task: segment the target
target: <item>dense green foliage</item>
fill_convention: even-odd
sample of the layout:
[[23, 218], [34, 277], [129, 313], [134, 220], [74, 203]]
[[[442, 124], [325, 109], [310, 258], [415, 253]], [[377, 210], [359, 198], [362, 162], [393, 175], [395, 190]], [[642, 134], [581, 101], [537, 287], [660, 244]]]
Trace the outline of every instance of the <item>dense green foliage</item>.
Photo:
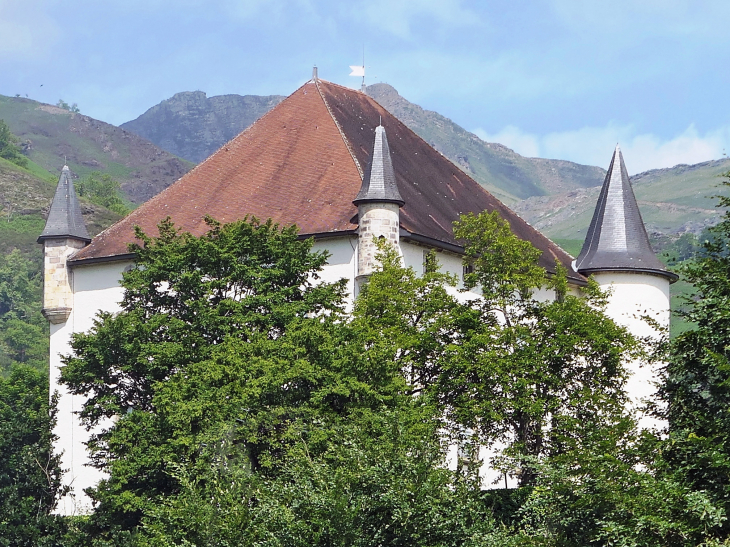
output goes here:
[[[695, 327], [675, 339], [665, 373], [665, 381], [661, 396], [666, 406], [665, 415], [669, 422], [670, 436], [663, 457], [668, 469], [690, 489], [707, 493], [727, 516], [730, 511], [730, 360], [730, 213], [725, 213], [722, 222], [711, 230], [712, 237], [705, 240], [697, 259], [682, 267], [682, 273], [696, 288], [696, 297], [687, 302], [683, 314]], [[730, 198], [719, 197], [719, 207], [730, 207]], [[730, 524], [725, 519], [722, 532], [726, 535], [730, 533]]]
[[[482, 545], [529, 541], [558, 545], [599, 544], [620, 529], [635, 529], [637, 515], [626, 510], [636, 498], [609, 499], [637, 481], [652, 482], [650, 473], [631, 471], [638, 460], [633, 420], [623, 414], [623, 360], [634, 356], [638, 343], [602, 314], [603, 296], [591, 285], [585, 299], [567, 294], [564, 273], [548, 281], [560, 298], [540, 303], [532, 290], [546, 283], [545, 272], [536, 266], [537, 252], [513, 236], [496, 214], [465, 217], [457, 228], [474, 268], [465, 285], [480, 285], [486, 298], [465, 303], [430, 255], [423, 276], [403, 267], [393, 249], [381, 248], [381, 268], [362, 289], [352, 314], [343, 313], [344, 284], [314, 283], [327, 256], [311, 252], [311, 241], [299, 241], [295, 231], [251, 220], [222, 226], [210, 221], [211, 231], [200, 239], [178, 233], [169, 221], [160, 225], [160, 238], [139, 234], [136, 268], [124, 275], [125, 297], [120, 315], [101, 314], [90, 333], [76, 335], [62, 378], [74, 392], [89, 397], [81, 415], [91, 424], [117, 415], [114, 425], [90, 444], [97, 465], [111, 473], [91, 494], [98, 504], [83, 533], [98, 541], [159, 545]], [[507, 447], [498, 463], [521, 481], [516, 512], [495, 511], [494, 497], [483, 493], [476, 448], [499, 442]], [[651, 541], [670, 537], [660, 521], [640, 530]], [[580, 513], [578, 500], [590, 495], [603, 499], [602, 509]], [[595, 473], [628, 479], [595, 492]], [[448, 470], [448, 446], [460, 445], [456, 470]], [[662, 489], [646, 511], [653, 518], [666, 494]], [[695, 509], [687, 509], [676, 526], [688, 526]]]
[[[605, 296], [591, 283], [580, 296], [569, 293], [564, 271], [549, 277], [536, 265], [537, 251], [515, 237], [497, 215], [466, 216], [455, 226], [471, 266], [463, 285], [481, 290], [483, 299], [469, 300], [455, 288], [456, 279], [439, 272], [436, 254], [428, 255], [422, 276], [403, 266], [396, 252], [383, 243], [379, 257], [381, 267], [362, 288], [351, 313], [344, 313], [344, 283], [318, 283], [317, 274], [328, 258], [297, 237], [296, 230], [250, 220], [222, 226], [209, 219], [210, 231], [200, 239], [177, 231], [168, 220], [161, 224], [159, 238], [138, 233], [136, 268], [125, 274], [122, 313], [100, 315], [91, 332], [75, 335], [62, 377], [72, 391], [89, 398], [81, 414], [90, 426], [114, 416], [113, 426], [93, 438], [90, 447], [96, 464], [110, 475], [90, 492], [97, 505], [89, 519], [75, 520], [61, 542], [67, 545], [217, 546], [222, 545], [435, 545], [659, 546], [720, 545], [727, 536], [727, 456], [727, 333], [730, 221], [726, 220], [687, 272], [704, 297], [690, 308], [697, 330], [681, 335], [673, 345], [662, 392], [670, 425], [666, 440], [638, 428], [624, 405], [625, 362], [649, 358], [649, 350], [604, 315]], [[492, 465], [520, 480], [520, 489], [483, 491], [480, 447], [491, 447]], [[537, 299], [547, 287], [556, 298]]]
[[49, 404], [47, 375], [24, 365], [14, 365], [7, 378], [0, 377], [0, 546], [22, 546], [55, 545], [63, 530], [63, 523], [49, 514], [62, 491], [59, 455], [53, 454], [51, 432], [54, 421], [55, 406]]
[[121, 187], [120, 183], [112, 178], [108, 173], [104, 173], [95, 171], [77, 183], [76, 188], [78, 195], [86, 198], [90, 201], [106, 208], [120, 215], [126, 215], [130, 210], [129, 206], [122, 196]]
[[19, 166], [24, 167], [28, 164], [28, 160], [22, 153], [18, 144], [18, 138], [12, 134], [8, 126], [4, 120], [0, 119], [0, 158], [3, 158]]
[[41, 275], [35, 263], [23, 257], [17, 249], [0, 258], [0, 370], [6, 372], [12, 363], [24, 363], [32, 366], [40, 371], [47, 372], [47, 364], [49, 348], [48, 331], [48, 323], [40, 313], [42, 292], [41, 283]]

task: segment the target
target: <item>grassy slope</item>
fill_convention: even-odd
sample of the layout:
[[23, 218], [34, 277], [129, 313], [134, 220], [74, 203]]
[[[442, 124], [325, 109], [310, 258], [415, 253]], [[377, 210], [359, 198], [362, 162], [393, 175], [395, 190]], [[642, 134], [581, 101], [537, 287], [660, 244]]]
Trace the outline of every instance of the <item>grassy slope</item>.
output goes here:
[[80, 114], [74, 114], [59, 108], [27, 99], [0, 96], [0, 119], [4, 119], [13, 133], [30, 146], [28, 156], [40, 167], [53, 173], [59, 173], [65, 161], [75, 175], [83, 177], [94, 171], [106, 172], [121, 183], [128, 197], [136, 204], [148, 199], [176, 180], [191, 168], [192, 164], [159, 149], [147, 141], [116, 127]]
[[[40, 268], [40, 246], [35, 242], [45, 226], [45, 215], [54, 195], [57, 177], [32, 162], [25, 170], [1, 158], [0, 159], [0, 252], [6, 253], [17, 247], [25, 256], [33, 258]], [[97, 205], [81, 200], [82, 211], [90, 233], [94, 235], [110, 225], [121, 217], [117, 214]]]

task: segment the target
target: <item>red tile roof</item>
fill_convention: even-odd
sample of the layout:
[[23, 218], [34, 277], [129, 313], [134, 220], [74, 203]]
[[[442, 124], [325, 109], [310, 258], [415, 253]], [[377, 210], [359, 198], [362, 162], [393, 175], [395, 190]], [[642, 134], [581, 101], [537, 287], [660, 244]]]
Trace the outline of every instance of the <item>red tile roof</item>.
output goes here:
[[270, 218], [282, 225], [297, 224], [303, 235], [349, 233], [357, 228], [357, 208], [352, 203], [360, 190], [363, 171], [368, 167], [373, 148], [375, 127], [382, 123], [386, 130], [398, 187], [405, 204], [401, 209], [401, 227], [415, 236], [450, 246], [458, 245], [451, 230], [452, 223], [461, 213], [497, 210], [509, 222], [514, 233], [543, 251], [541, 265], [552, 270], [557, 258], [570, 272], [570, 257], [557, 246], [531, 227], [366, 94], [318, 79], [304, 85], [260, 119], [175, 183], [96, 237], [73, 257], [73, 262], [108, 259], [128, 253], [127, 245], [134, 241], [133, 228], [138, 224], [147, 234], [155, 234], [157, 224], [169, 215], [178, 227], [195, 235], [205, 233], [204, 216], [209, 215], [221, 222], [230, 222], [252, 215], [262, 219]]

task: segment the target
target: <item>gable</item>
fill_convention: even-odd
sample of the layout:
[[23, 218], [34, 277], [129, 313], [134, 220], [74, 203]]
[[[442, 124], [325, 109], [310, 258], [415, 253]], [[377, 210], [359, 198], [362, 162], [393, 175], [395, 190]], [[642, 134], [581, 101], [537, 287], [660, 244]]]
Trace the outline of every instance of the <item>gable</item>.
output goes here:
[[477, 214], [482, 211], [498, 211], [501, 217], [508, 221], [513, 232], [522, 239], [529, 241], [542, 252], [539, 264], [549, 271], [554, 271], [556, 259], [567, 269], [569, 277], [577, 281], [585, 281], [584, 277], [574, 272], [571, 266], [572, 258], [559, 247], [532, 227], [376, 102], [365, 94], [334, 84], [319, 81], [319, 85], [327, 104], [350, 144], [351, 149], [359, 164], [365, 166], [370, 164], [376, 127], [382, 122], [387, 132], [389, 146], [399, 192], [406, 204], [401, 208], [400, 227], [422, 240], [459, 247], [459, 242], [453, 237], [452, 224], [462, 214], [471, 212]]

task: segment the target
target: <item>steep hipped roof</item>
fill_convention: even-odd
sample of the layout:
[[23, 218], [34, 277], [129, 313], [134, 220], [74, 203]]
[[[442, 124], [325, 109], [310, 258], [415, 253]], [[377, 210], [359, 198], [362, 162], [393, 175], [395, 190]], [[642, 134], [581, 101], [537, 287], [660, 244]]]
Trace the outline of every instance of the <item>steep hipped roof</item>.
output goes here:
[[[133, 228], [138, 224], [147, 234], [157, 234], [156, 225], [168, 215], [182, 229], [196, 235], [206, 232], [205, 216], [209, 215], [221, 222], [229, 222], [253, 215], [262, 219], [270, 218], [282, 225], [297, 224], [304, 235], [333, 235], [357, 230], [357, 208], [353, 202], [361, 188], [365, 171], [370, 167], [376, 128], [381, 124], [387, 128], [392, 166], [400, 195], [405, 203], [400, 214], [402, 236], [451, 248], [458, 248], [451, 225], [463, 212], [497, 211], [509, 222], [514, 233], [542, 250], [541, 266], [553, 270], [556, 259], [569, 269], [571, 258], [557, 246], [531, 227], [366, 94], [334, 84], [315, 79], [305, 84], [260, 119], [175, 183], [95, 238], [92, 243], [74, 256], [73, 262], [110, 259], [127, 253], [127, 245], [134, 241]], [[581, 274], [571, 273], [574, 279], [583, 280]]]
[[575, 269], [586, 275], [602, 271], [633, 271], [660, 275], [676, 281], [677, 276], [666, 269], [653, 252], [630, 181], [621, 151], [617, 144], [613, 155], [583, 247], [575, 263]]
[[64, 165], [56, 189], [44, 230], [37, 240], [40, 243], [49, 238], [71, 237], [87, 242], [91, 240], [83, 219], [69, 168]]
[[390, 202], [403, 206], [404, 202], [398, 191], [396, 180], [385, 130], [381, 124], [375, 130], [375, 139], [372, 160], [366, 175], [363, 180], [361, 189], [353, 203], [357, 205], [370, 202]]

